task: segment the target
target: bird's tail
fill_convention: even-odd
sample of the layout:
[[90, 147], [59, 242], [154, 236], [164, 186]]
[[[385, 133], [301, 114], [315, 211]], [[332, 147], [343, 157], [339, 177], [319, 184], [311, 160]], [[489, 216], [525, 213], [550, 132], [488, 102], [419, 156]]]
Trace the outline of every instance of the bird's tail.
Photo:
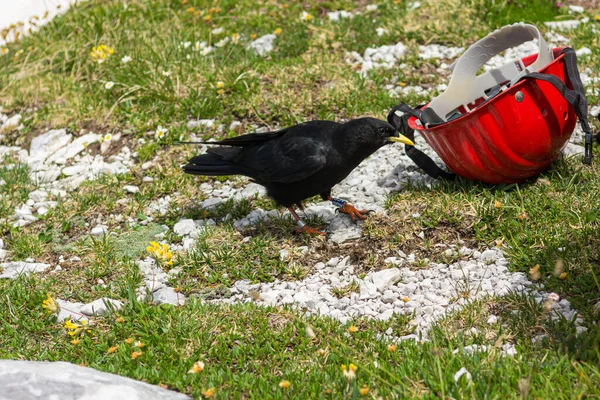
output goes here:
[[236, 165], [231, 162], [224, 159], [219, 154], [208, 153], [192, 157], [183, 168], [186, 173], [195, 175], [214, 176], [237, 175], [245, 173], [240, 166]]

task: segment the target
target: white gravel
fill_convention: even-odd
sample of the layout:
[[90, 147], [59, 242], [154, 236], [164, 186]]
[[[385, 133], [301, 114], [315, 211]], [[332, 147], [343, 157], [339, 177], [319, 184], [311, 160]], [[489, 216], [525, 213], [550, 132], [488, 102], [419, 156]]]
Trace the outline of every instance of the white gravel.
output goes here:
[[[367, 72], [375, 68], [385, 68], [389, 69], [395, 66], [398, 61], [403, 57], [406, 51], [406, 46], [400, 42], [393, 45], [386, 45], [375, 48], [367, 48], [362, 55], [354, 51], [346, 55], [346, 61], [356, 67], [359, 71], [361, 75], [366, 76]], [[399, 68], [404, 68], [401, 64]]]

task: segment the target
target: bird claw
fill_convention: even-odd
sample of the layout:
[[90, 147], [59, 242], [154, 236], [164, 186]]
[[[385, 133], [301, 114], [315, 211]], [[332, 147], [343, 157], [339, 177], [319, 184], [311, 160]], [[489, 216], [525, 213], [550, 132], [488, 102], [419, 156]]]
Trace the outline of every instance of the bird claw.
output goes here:
[[336, 211], [339, 212], [347, 214], [351, 217], [352, 221], [356, 223], [357, 219], [365, 220], [367, 216], [370, 212], [373, 212], [373, 210], [359, 210], [357, 209], [352, 205], [348, 203], [345, 203], [343, 207], [337, 208]]
[[318, 229], [310, 227], [311, 226], [305, 225], [302, 227], [298, 227], [296, 228], [296, 232], [301, 233], [303, 232], [309, 235], [325, 235], [326, 233]]

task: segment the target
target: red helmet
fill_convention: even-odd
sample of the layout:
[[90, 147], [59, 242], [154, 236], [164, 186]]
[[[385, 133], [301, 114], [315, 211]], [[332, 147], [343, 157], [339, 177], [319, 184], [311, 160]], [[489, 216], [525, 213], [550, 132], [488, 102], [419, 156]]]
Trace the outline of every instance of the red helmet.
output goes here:
[[[591, 162], [591, 133], [587, 120], [587, 102], [576, 64], [576, 55], [570, 47], [550, 50], [536, 26], [520, 23], [503, 27], [472, 45], [452, 66], [453, 73], [447, 89], [425, 106], [414, 109], [404, 104], [393, 108], [388, 117], [389, 122], [411, 139], [414, 130], [420, 133], [453, 172], [463, 177], [492, 184], [521, 182], [542, 172], [557, 158], [567, 143], [573, 131], [578, 117], [586, 134], [586, 163]], [[539, 52], [479, 75], [477, 73], [489, 59], [507, 49], [533, 39], [537, 40]], [[441, 170], [419, 150], [407, 147], [407, 154], [428, 173], [448, 178], [450, 175]]]

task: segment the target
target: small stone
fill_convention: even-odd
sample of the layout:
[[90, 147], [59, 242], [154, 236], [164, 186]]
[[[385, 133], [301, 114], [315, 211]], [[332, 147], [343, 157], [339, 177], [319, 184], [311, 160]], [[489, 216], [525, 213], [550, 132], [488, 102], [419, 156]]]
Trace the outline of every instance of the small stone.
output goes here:
[[198, 230], [198, 228], [194, 220], [190, 219], [182, 219], [175, 224], [173, 230], [177, 235], [183, 236], [190, 235]]
[[402, 278], [402, 272], [397, 268], [390, 268], [371, 274], [370, 279], [377, 288], [381, 292], [397, 282]]
[[279, 259], [283, 261], [287, 259], [289, 255], [289, 252], [287, 250], [283, 249], [282, 248], [279, 252]]
[[108, 229], [106, 226], [102, 225], [98, 225], [92, 229], [90, 233], [92, 236], [102, 236], [108, 233]]
[[388, 304], [394, 303], [394, 301], [398, 298], [398, 294], [393, 292], [387, 289], [381, 299], [382, 302]]
[[211, 209], [217, 206], [223, 202], [223, 199], [217, 198], [210, 198], [205, 200], [200, 203], [200, 206], [205, 209]]
[[123, 187], [124, 190], [129, 193], [134, 194], [139, 192], [139, 187], [137, 186], [131, 185], [127, 185]]
[[144, 162], [141, 166], [141, 167], [143, 170], [147, 170], [151, 168], [153, 166], [153, 162], [151, 161], [146, 161], [148, 162]]
[[497, 323], [498, 319], [499, 318], [495, 315], [489, 315], [491, 316], [487, 319], [487, 323], [491, 325]]
[[242, 123], [239, 121], [232, 121], [229, 127], [229, 130], [237, 133], [241, 133], [243, 128], [242, 127]]
[[144, 176], [142, 180], [143, 183], [149, 183], [154, 181], [154, 178], [153, 178], [149, 176]]
[[460, 378], [464, 375], [466, 380], [469, 381], [473, 380], [472, 379], [472, 376], [468, 370], [464, 367], [463, 366], [460, 370], [455, 373], [454, 378], [455, 382], [458, 382]]
[[161, 305], [159, 304], [185, 305], [185, 297], [182, 293], [178, 293], [174, 291], [174, 289], [170, 287], [164, 286], [154, 292], [152, 296], [154, 304]]
[[340, 259], [337, 257], [333, 257], [335, 258], [332, 258], [325, 264], [329, 267], [334, 267], [338, 264]]
[[276, 290], [268, 292], [261, 292], [260, 296], [264, 303], [268, 305], [273, 305], [273, 306], [277, 304], [277, 300], [279, 296], [280, 292]]
[[48, 197], [48, 192], [41, 190], [36, 190], [31, 192], [30, 191], [28, 198], [36, 203], [42, 202], [46, 200]]

